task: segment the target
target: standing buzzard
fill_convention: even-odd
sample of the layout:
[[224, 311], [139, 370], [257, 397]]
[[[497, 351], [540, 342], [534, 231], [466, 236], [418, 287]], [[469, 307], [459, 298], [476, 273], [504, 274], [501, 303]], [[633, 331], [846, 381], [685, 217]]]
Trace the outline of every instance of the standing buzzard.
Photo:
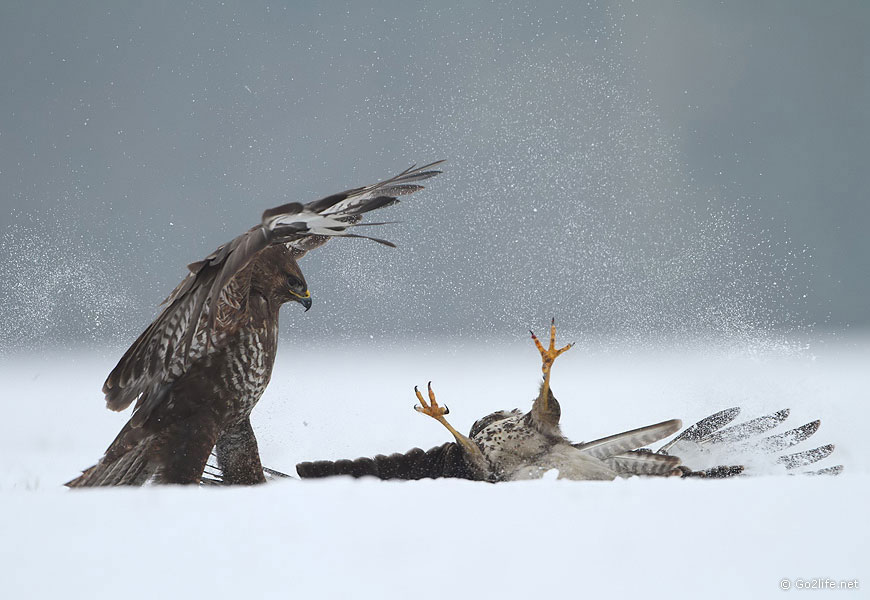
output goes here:
[[226, 484], [253, 484], [265, 481], [249, 416], [269, 382], [277, 348], [279, 307], [287, 301], [296, 301], [309, 310], [312, 299], [297, 260], [332, 237], [361, 237], [393, 247], [392, 243], [352, 232], [355, 226], [378, 224], [360, 222], [364, 213], [396, 203], [397, 197], [424, 189], [418, 183], [441, 172], [434, 169], [443, 160], [419, 168], [413, 167], [386, 181], [338, 193], [304, 205], [293, 202], [263, 212], [261, 223], [216, 250], [205, 259], [188, 265], [190, 272], [164, 302], [165, 308], [124, 354], [103, 385], [108, 408], [119, 412], [135, 402], [134, 413], [99, 462], [68, 483], [69, 487], [140, 485], [148, 481], [176, 484], [198, 483], [213, 447]]
[[[643, 447], [669, 437], [682, 428], [681, 421], [674, 419], [583, 443], [573, 443], [563, 436], [559, 427], [561, 408], [550, 388], [550, 372], [555, 358], [572, 347], [555, 348], [555, 326], [551, 324], [549, 347], [545, 349], [532, 332], [532, 337], [542, 357], [543, 383], [529, 413], [517, 410], [496, 412], [475, 421], [468, 436], [459, 433], [444, 419], [449, 409], [438, 405], [430, 384], [427, 399], [415, 388], [420, 405], [414, 409], [437, 420], [449, 430], [455, 440], [427, 451], [416, 448], [406, 453], [351, 460], [305, 462], [296, 466], [301, 478], [315, 478], [339, 475], [372, 476], [384, 479], [415, 479], [448, 477], [495, 482], [540, 478], [550, 470], [558, 471], [558, 478], [578, 480], [607, 480], [632, 475], [722, 478], [740, 474], [749, 462], [757, 469], [767, 467], [793, 470], [813, 464], [829, 456], [835, 447], [831, 444], [792, 454], [780, 454], [807, 439], [817, 431], [821, 422], [815, 421], [782, 433], [760, 437], [783, 423], [790, 413], [785, 410], [725, 428], [739, 415], [739, 408], [728, 409], [706, 418], [685, 430], [655, 452]], [[836, 466], [814, 471], [809, 474], [838, 474], [844, 467]], [[221, 483], [220, 469], [210, 469], [208, 483]], [[267, 469], [267, 473], [277, 477], [284, 474]]]

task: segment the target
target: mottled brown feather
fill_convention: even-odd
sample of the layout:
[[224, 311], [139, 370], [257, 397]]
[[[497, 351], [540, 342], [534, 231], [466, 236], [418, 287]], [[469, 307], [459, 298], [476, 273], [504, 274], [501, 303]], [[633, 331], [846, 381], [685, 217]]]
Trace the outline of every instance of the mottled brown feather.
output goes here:
[[269, 381], [277, 347], [278, 311], [283, 303], [293, 300], [310, 307], [310, 295], [296, 260], [332, 237], [364, 237], [391, 246], [387, 241], [348, 232], [361, 221], [361, 214], [396, 203], [396, 196], [423, 189], [413, 183], [436, 175], [432, 164], [417, 169], [413, 167], [393, 178], [305, 204], [291, 202], [263, 212], [261, 223], [223, 245], [203, 259], [188, 264], [189, 273], [167, 297], [161, 312], [124, 354], [103, 385], [108, 408], [121, 411], [135, 402], [134, 414], [99, 463], [68, 484], [72, 487], [142, 482], [151, 477], [166, 483], [190, 483], [198, 481], [210, 450], [218, 443], [221, 459], [240, 483], [255, 483], [263, 479], [255, 440], [243, 425]]

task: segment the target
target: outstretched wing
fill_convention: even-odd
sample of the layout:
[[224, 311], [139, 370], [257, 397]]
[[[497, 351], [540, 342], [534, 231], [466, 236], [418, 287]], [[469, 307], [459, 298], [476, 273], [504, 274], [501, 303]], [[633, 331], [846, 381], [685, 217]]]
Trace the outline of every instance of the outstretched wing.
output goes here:
[[218, 248], [204, 259], [188, 265], [190, 272], [165, 300], [163, 311], [130, 347], [110, 374], [103, 387], [108, 408], [121, 411], [136, 401], [136, 412], [131, 423], [140, 426], [153, 408], [161, 402], [172, 383], [186, 371], [190, 364], [221, 345], [227, 334], [245, 322], [251, 273], [247, 267], [260, 252], [275, 244], [287, 244], [298, 256], [334, 237], [359, 237], [393, 247], [391, 242], [352, 232], [353, 227], [375, 224], [360, 222], [363, 214], [396, 203], [399, 197], [423, 189], [419, 182], [441, 173], [434, 168], [444, 161], [439, 161], [420, 167], [414, 166], [385, 181], [335, 194], [307, 204], [290, 203], [264, 211], [260, 224]]
[[[355, 478], [369, 476], [384, 480], [417, 480], [427, 478], [454, 478], [480, 480], [479, 474], [468, 462], [461, 446], [453, 441], [426, 451], [416, 448], [404, 453], [395, 453], [388, 456], [380, 454], [372, 458], [364, 457], [353, 460], [321, 461], [299, 463], [296, 467], [296, 473], [301, 479], [322, 478], [336, 476], [350, 476]], [[225, 485], [223, 473], [217, 462], [216, 456], [212, 455], [205, 469], [202, 481], [203, 485]], [[266, 480], [286, 478], [291, 476], [269, 468], [263, 468]]]
[[[726, 474], [742, 473], [746, 467], [751, 473], [778, 473], [784, 469], [793, 473], [808, 473], [802, 469], [825, 459], [834, 452], [834, 444], [828, 444], [802, 451], [786, 454], [785, 451], [811, 438], [819, 429], [820, 421], [816, 420], [780, 433], [765, 435], [787, 422], [790, 411], [785, 409], [725, 428], [723, 427], [738, 416], [740, 409], [735, 407], [708, 417], [690, 427], [657, 451], [658, 455], [679, 456], [684, 466], [697, 473], [714, 472], [718, 469], [740, 469]], [[810, 473], [836, 474], [843, 470], [841, 465], [833, 468], [807, 472]]]

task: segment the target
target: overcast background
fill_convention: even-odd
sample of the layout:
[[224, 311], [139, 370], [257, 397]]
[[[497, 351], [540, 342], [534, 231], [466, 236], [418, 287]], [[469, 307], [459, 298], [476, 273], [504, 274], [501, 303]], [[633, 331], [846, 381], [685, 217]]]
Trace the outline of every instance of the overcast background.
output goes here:
[[411, 164], [446, 158], [445, 174], [384, 216], [404, 222], [379, 233], [400, 244], [396, 251], [358, 240], [336, 240], [304, 259], [303, 266], [315, 299], [310, 313], [293, 306], [283, 309], [284, 336], [294, 339], [423, 339], [521, 336], [555, 314], [569, 334], [640, 340], [657, 333], [669, 337], [710, 335], [728, 340], [868, 328], [870, 283], [867, 36], [870, 8], [866, 2], [503, 3], [334, 3], [299, 6], [246, 2], [4, 2], [0, 8], [0, 282], [1, 347], [128, 342], [145, 327], [185, 267], [258, 221], [261, 210], [291, 200], [305, 201], [392, 175]]

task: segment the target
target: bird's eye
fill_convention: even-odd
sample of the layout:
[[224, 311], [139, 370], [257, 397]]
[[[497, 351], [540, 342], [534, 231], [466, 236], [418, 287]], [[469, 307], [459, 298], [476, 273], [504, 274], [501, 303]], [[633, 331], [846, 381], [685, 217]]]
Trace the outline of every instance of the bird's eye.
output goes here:
[[295, 276], [291, 275], [287, 277], [288, 286], [293, 289], [298, 289], [302, 288], [302, 283], [300, 279]]

